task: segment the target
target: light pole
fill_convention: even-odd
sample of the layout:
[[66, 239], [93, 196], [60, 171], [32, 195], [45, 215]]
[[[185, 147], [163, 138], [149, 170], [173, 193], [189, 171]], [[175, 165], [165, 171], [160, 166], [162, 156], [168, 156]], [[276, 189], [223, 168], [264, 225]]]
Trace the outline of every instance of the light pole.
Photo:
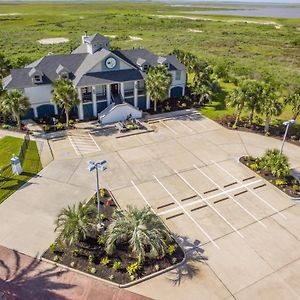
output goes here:
[[101, 221], [101, 207], [100, 203], [99, 178], [98, 170], [103, 171], [106, 169], [106, 163], [108, 163], [104, 160], [102, 160], [97, 162], [93, 161], [88, 161], [88, 170], [91, 172], [95, 170], [96, 170], [96, 182], [97, 198], [98, 216], [99, 222], [97, 225], [97, 229], [100, 230], [104, 227], [104, 225]]
[[288, 130], [290, 126], [291, 125], [295, 123], [295, 120], [292, 119], [284, 122], [283, 121], [283, 125], [287, 126], [286, 127], [285, 133], [283, 139], [280, 151], [280, 154], [282, 154], [285, 141], [287, 136]]

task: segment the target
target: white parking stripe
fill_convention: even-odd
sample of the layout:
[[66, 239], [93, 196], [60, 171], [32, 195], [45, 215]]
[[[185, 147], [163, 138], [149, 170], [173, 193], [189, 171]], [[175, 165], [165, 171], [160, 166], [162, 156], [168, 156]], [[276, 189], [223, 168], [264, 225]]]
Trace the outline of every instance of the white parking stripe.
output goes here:
[[73, 134], [75, 135], [68, 135], [69, 140], [75, 151], [77, 155], [81, 155], [85, 154], [92, 153], [100, 151], [100, 149], [99, 147], [91, 135], [79, 135]]
[[156, 214], [154, 210], [143, 194], [133, 181], [132, 179], [131, 182], [134, 187], [138, 193], [149, 207], [150, 207], [152, 211]]
[[69, 135], [68, 138], [76, 154], [79, 156], [81, 155], [78, 150], [77, 146], [75, 146], [75, 145]]
[[[263, 180], [255, 180], [257, 181], [250, 182], [243, 186], [239, 186], [226, 191], [226, 192], [221, 192], [210, 196], [205, 198], [202, 198], [186, 204], [184, 204], [181, 206], [186, 207], [193, 206], [194, 204], [198, 204], [205, 201], [205, 200], [209, 200], [215, 198], [216, 198], [225, 194], [228, 192], [228, 193], [234, 191], [241, 189], [244, 187], [256, 184], [262, 181]], [[178, 207], [175, 207], [162, 212], [157, 215], [164, 215], [175, 211], [179, 209]]]
[[258, 219], [248, 210], [236, 200], [225, 190], [212, 179], [195, 165], [194, 164], [194, 168], [195, 168], [210, 181], [222, 191], [225, 192], [228, 197], [242, 209], [251, 217], [257, 222], [265, 228], [266, 228], [266, 225]]
[[161, 182], [157, 177], [153, 175], [153, 176], [156, 180], [168, 194], [176, 203], [185, 213], [197, 227], [197, 228], [201, 230], [201, 231], [209, 240], [211, 242], [216, 246], [216, 248], [220, 249], [220, 248], [215, 242], [209, 235], [198, 223], [190, 214], [178, 201], [169, 191]]
[[[265, 200], [256, 193], [251, 189], [245, 186], [246, 189], [252, 194], [260, 200], [267, 206], [280, 215], [285, 219], [287, 219], [287, 217], [275, 208]], [[238, 182], [238, 183], [243, 184], [243, 182], [242, 182], [235, 177], [224, 168], [217, 163], [213, 161], [212, 162], [227, 174], [232, 178]]]
[[235, 232], [243, 238], [245, 237], [226, 219], [218, 210], [217, 210], [206, 200], [204, 200], [204, 199], [200, 193], [189, 183], [186, 179], [175, 170], [173, 171], [191, 188], [199, 197], [203, 199], [206, 204], [219, 216], [223, 219], [225, 223], [229, 225]]
[[91, 134], [90, 132], [89, 135], [92, 140], [100, 152], [100, 148], [96, 142], [94, 138]]
[[181, 121], [179, 120], [177, 120], [177, 122], [186, 128], [191, 132], [194, 132], [194, 130], [189, 127]]
[[172, 132], [177, 135], [178, 133], [166, 124], [164, 124], [166, 123], [161, 120], [158, 121], [162, 124]]

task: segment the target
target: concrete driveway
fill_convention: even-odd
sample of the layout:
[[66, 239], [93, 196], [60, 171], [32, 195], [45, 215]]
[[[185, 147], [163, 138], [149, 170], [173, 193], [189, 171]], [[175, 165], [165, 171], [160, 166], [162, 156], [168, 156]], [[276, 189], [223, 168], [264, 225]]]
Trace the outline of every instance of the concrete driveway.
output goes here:
[[[267, 148], [279, 148], [280, 141], [262, 136], [228, 130], [198, 114], [166, 120], [160, 120], [152, 124], [154, 132], [118, 139], [114, 135], [108, 136], [99, 132], [88, 137], [89, 146], [78, 153], [75, 143], [67, 138], [50, 142], [54, 154], [55, 160], [40, 173], [40, 177], [33, 179], [27, 187], [17, 192], [0, 206], [0, 218], [5, 220], [4, 226], [0, 228], [0, 244], [30, 255], [41, 253], [54, 240], [53, 222], [58, 211], [66, 205], [87, 199], [94, 193], [95, 176], [87, 171], [86, 165], [88, 159], [107, 159], [109, 168], [100, 175], [101, 185], [111, 190], [122, 207], [131, 204], [139, 206], [150, 205], [163, 219], [172, 231], [177, 234], [188, 255], [188, 263], [179, 269], [133, 287], [130, 290], [155, 299], [274, 299], [296, 299], [300, 297], [300, 273], [299, 269], [300, 247], [299, 240], [300, 236], [299, 207], [287, 197], [237, 162], [237, 157], [244, 154], [261, 155]], [[285, 152], [290, 158], [293, 168], [300, 168], [300, 152], [298, 147], [286, 143]], [[79, 145], [81, 132], [75, 142]]]

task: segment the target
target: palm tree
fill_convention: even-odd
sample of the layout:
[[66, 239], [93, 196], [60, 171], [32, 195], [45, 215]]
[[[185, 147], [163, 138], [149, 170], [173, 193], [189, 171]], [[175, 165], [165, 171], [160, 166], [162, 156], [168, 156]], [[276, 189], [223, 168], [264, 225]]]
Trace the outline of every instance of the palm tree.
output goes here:
[[106, 250], [108, 254], [113, 254], [118, 246], [123, 243], [128, 243], [131, 251], [141, 263], [145, 258], [147, 256], [153, 258], [163, 257], [166, 252], [168, 242], [173, 241], [170, 233], [161, 220], [148, 206], [142, 209], [137, 209], [136, 207], [128, 206], [126, 211], [119, 209], [114, 212], [112, 221], [107, 230]]
[[245, 103], [244, 96], [243, 92], [240, 86], [238, 86], [230, 92], [226, 99], [226, 105], [228, 105], [236, 109], [237, 113], [236, 112], [236, 117], [235, 121], [233, 125], [233, 128], [236, 128], [238, 123], [240, 119], [241, 114], [244, 108]]
[[269, 129], [271, 121], [273, 116], [278, 116], [282, 113], [283, 109], [283, 105], [282, 105], [281, 101], [279, 101], [277, 96], [274, 91], [271, 85], [265, 85], [263, 99], [261, 107], [261, 111], [265, 116], [266, 117], [265, 122], [265, 133], [269, 133]]
[[76, 107], [80, 102], [76, 89], [74, 88], [71, 80], [67, 79], [59, 79], [54, 82], [54, 89], [52, 97], [52, 102], [60, 107], [65, 111], [66, 121], [66, 127], [70, 126], [69, 125], [69, 114], [72, 108]]
[[198, 104], [205, 103], [207, 103], [211, 101], [212, 99], [212, 93], [211, 88], [206, 85], [196, 84], [195, 85], [192, 89], [192, 95], [198, 97], [199, 95], [199, 99]]
[[72, 207], [68, 206], [67, 208], [63, 208], [58, 215], [55, 224], [56, 225], [55, 232], [59, 232], [59, 240], [65, 244], [70, 245], [74, 243], [75, 241], [79, 241], [84, 240], [87, 236], [89, 229], [93, 226], [94, 222], [92, 222], [93, 218], [96, 214], [96, 208], [81, 202], [77, 206], [73, 205]]
[[249, 115], [249, 125], [252, 125], [253, 121], [254, 113], [256, 112], [260, 114], [263, 97], [263, 84], [262, 84], [255, 80], [244, 80], [241, 85], [244, 96], [245, 105], [250, 112]]
[[8, 75], [11, 68], [12, 67], [11, 64], [10, 60], [5, 57], [4, 54], [0, 53], [0, 81], [6, 76]]
[[156, 65], [158, 66], [151, 67], [148, 72], [147, 74], [147, 78], [145, 79], [147, 92], [150, 97], [151, 100], [154, 101], [154, 110], [156, 113], [157, 109], [157, 102], [160, 101], [164, 101], [168, 96], [169, 89], [172, 82], [172, 77], [165, 66], [161, 65]]
[[19, 129], [21, 129], [21, 118], [27, 111], [30, 107], [30, 103], [28, 98], [21, 92], [17, 90], [12, 90], [8, 92], [3, 94], [0, 99], [0, 106], [2, 111], [7, 114], [12, 114], [15, 119], [16, 119]]
[[294, 92], [285, 98], [284, 102], [286, 103], [284, 104], [289, 104], [292, 106], [293, 118], [295, 120], [296, 120], [300, 113], [300, 87], [297, 87]]

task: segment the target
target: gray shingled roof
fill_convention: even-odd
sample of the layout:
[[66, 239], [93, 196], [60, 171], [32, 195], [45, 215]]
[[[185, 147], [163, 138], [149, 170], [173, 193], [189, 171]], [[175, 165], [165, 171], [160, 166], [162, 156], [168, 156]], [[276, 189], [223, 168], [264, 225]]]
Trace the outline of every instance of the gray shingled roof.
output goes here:
[[[4, 87], [7, 89], [20, 88], [29, 87], [44, 84], [50, 84], [58, 78], [56, 71], [59, 65], [62, 65], [66, 68], [72, 73], [70, 77], [72, 80], [72, 74], [74, 74], [82, 63], [85, 58], [88, 54], [69, 54], [65, 55], [49, 55], [44, 57], [36, 64], [34, 68], [11, 69], [11, 78]], [[37, 84], [32, 82], [32, 80], [28, 73], [35, 68], [35, 69], [42, 73], [43, 73], [43, 82]]]
[[95, 44], [102, 43], [108, 43], [111, 41], [104, 36], [98, 33], [95, 34], [86, 38], [85, 40], [90, 43], [97, 43]]
[[[143, 59], [148, 62], [151, 66], [154, 66], [159, 64], [158, 62], [159, 56], [154, 54], [151, 52], [145, 49], [134, 49], [130, 50], [121, 50], [113, 51], [114, 53], [133, 65], [133, 66], [138, 67], [140, 66], [137, 63], [138, 59]], [[170, 55], [169, 55], [165, 57], [168, 61], [170, 64], [170, 70], [185, 70], [185, 66], [179, 62], [176, 56]]]
[[128, 69], [124, 70], [112, 71], [104, 72], [88, 73], [82, 76], [78, 83], [77, 84], [78, 88], [80, 86], [86, 86], [100, 84], [109, 84], [117, 82], [124, 82], [129, 81], [140, 80], [144, 79], [144, 75], [141, 71], [134, 69]]

